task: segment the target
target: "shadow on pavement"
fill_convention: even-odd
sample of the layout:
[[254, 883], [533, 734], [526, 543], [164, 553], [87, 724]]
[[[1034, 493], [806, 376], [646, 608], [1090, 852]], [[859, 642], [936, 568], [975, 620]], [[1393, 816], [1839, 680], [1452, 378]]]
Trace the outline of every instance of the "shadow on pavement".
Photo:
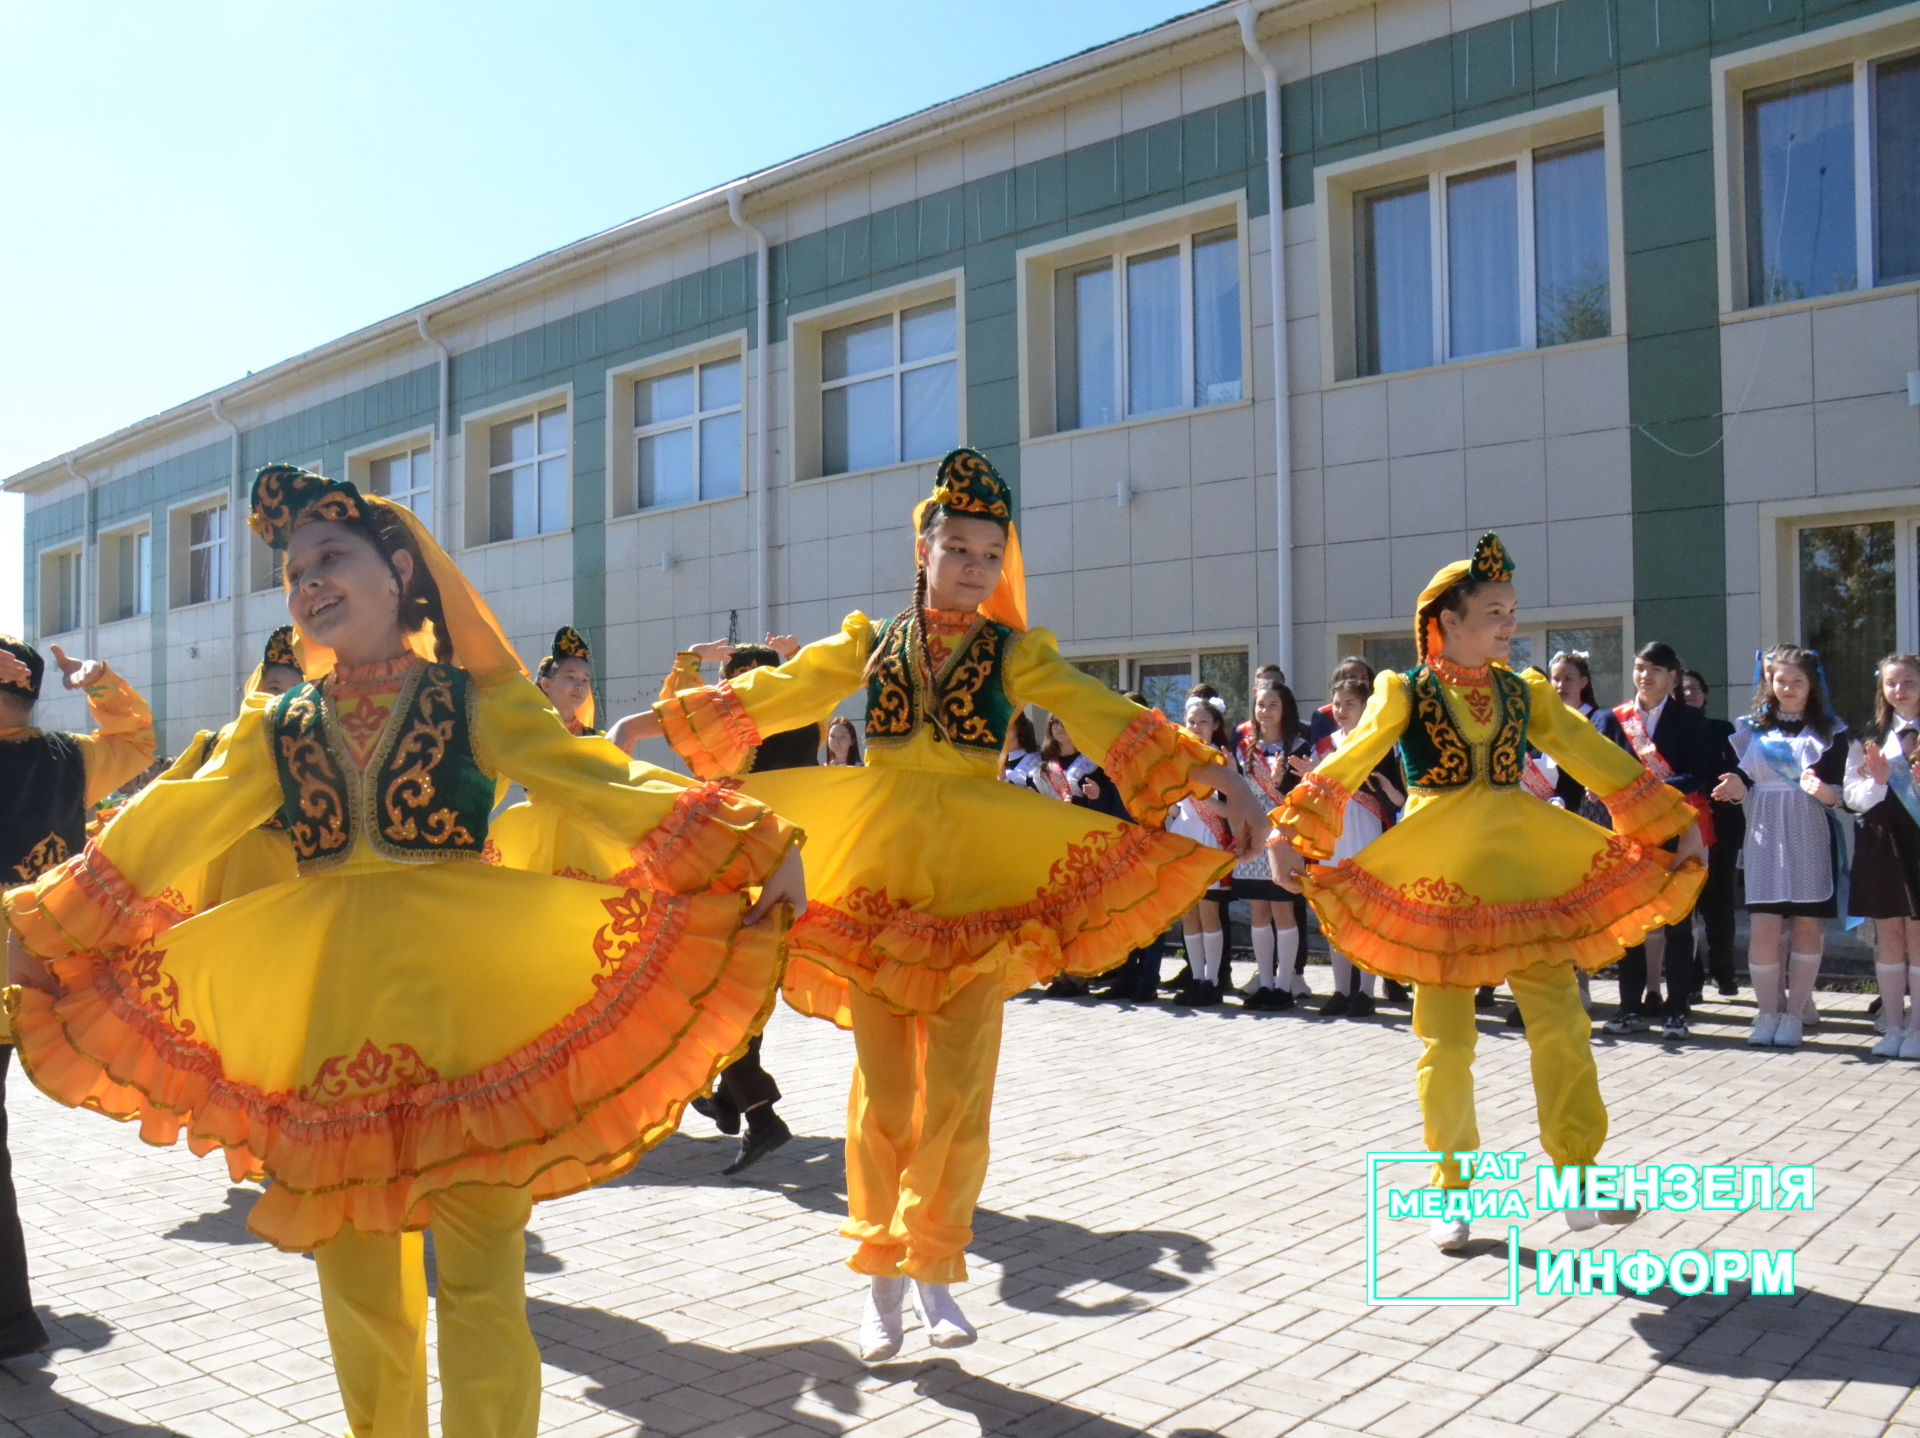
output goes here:
[[[712, 1373], [718, 1381], [704, 1390], [716, 1399], [709, 1420], [722, 1425], [728, 1420], [717, 1411], [732, 1393], [761, 1413], [790, 1421], [790, 1431], [816, 1431], [832, 1417], [846, 1420], [839, 1432], [855, 1432], [875, 1415], [863, 1414], [860, 1380], [868, 1374], [911, 1389], [932, 1410], [972, 1418], [997, 1438], [1029, 1438], [1071, 1432], [1075, 1438], [1135, 1438], [1137, 1428], [968, 1373], [952, 1358], [930, 1354], [925, 1361], [902, 1360], [868, 1369], [846, 1346], [822, 1340], [730, 1350], [674, 1341], [647, 1325], [608, 1311], [534, 1300], [529, 1310], [545, 1363], [584, 1376], [597, 1384], [580, 1397], [637, 1421], [647, 1430], [680, 1431], [688, 1422], [688, 1411], [668, 1395]], [[1211, 1429], [1179, 1429], [1171, 1438], [1218, 1438]]]
[[[1171, 1230], [1094, 1230], [1069, 1221], [1037, 1215], [1011, 1215], [983, 1207], [975, 1213], [975, 1238], [968, 1252], [1003, 1269], [997, 1300], [1022, 1311], [1094, 1317], [1120, 1316], [1150, 1306], [1148, 1300], [1190, 1288], [1191, 1277], [1213, 1271], [1212, 1244], [1198, 1236]], [[757, 1186], [807, 1210], [841, 1219], [846, 1211], [842, 1142], [801, 1134], [740, 1179], [725, 1179], [717, 1172], [718, 1144], [701, 1142], [680, 1134], [665, 1141], [616, 1184], [664, 1187]], [[1067, 1290], [1094, 1281], [1128, 1291], [1124, 1296], [1086, 1303], [1069, 1296]]]
[[150, 1425], [128, 1425], [125, 1419], [74, 1401], [54, 1391], [59, 1354], [64, 1351], [89, 1352], [105, 1347], [114, 1331], [104, 1320], [89, 1314], [60, 1315], [42, 1307], [36, 1310], [52, 1342], [45, 1353], [0, 1363], [0, 1415], [30, 1434], [60, 1432], [113, 1433], [118, 1438], [181, 1438], [173, 1429]]

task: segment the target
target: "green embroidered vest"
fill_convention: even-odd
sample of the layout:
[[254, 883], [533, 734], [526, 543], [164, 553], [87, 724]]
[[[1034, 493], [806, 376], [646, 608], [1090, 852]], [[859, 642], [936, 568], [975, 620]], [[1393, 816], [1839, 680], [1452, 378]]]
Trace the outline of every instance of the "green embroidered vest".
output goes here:
[[480, 859], [486, 840], [495, 787], [476, 759], [472, 743], [471, 680], [464, 671], [440, 664], [422, 664], [408, 673], [364, 772], [353, 765], [340, 734], [333, 700], [327, 684], [302, 683], [279, 698], [268, 711], [268, 728], [283, 798], [280, 819], [292, 841], [299, 873], [319, 872], [345, 861], [363, 831], [376, 852], [399, 863]]
[[1441, 679], [1425, 664], [1403, 673], [1412, 705], [1412, 717], [1398, 744], [1407, 780], [1412, 789], [1441, 790], [1466, 786], [1482, 773], [1493, 786], [1503, 788], [1518, 785], [1522, 772], [1531, 699], [1525, 681], [1508, 670], [1496, 667], [1490, 670], [1495, 707], [1494, 726], [1487, 741], [1470, 741], [1452, 713]]
[[1003, 684], [1005, 661], [1014, 636], [1013, 629], [978, 616], [929, 682], [919, 656], [914, 612], [910, 609], [886, 622], [874, 640], [879, 655], [868, 680], [865, 731], [869, 746], [903, 745], [923, 722], [932, 724], [936, 736], [960, 747], [998, 754], [1002, 749], [1016, 709]]

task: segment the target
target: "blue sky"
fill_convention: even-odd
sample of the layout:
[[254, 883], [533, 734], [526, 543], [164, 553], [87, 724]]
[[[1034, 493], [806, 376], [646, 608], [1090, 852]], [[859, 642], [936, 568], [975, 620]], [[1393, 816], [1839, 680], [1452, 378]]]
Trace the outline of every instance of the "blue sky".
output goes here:
[[[10, 400], [0, 435], [0, 476], [31, 465], [385, 316], [719, 182], [1196, 8], [1197, 0], [980, 0], [961, 6], [908, 0], [738, 0], [732, 4], [557, 0], [544, 4], [445, 0], [138, 4], [12, 6], [0, 81], [9, 221], [0, 231], [0, 389]], [[0, 631], [21, 624], [21, 500], [0, 495]]]

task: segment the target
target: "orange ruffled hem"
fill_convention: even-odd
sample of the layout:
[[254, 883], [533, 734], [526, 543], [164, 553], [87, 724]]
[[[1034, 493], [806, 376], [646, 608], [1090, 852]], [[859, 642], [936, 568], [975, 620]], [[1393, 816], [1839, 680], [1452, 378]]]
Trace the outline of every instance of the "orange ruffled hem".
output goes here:
[[97, 845], [90, 840], [84, 849], [33, 882], [7, 891], [5, 918], [31, 952], [44, 958], [98, 949], [130, 946], [157, 935], [183, 916], [163, 899], [145, 899]]
[[1649, 771], [1643, 770], [1637, 778], [1613, 794], [1600, 796], [1607, 808], [1616, 833], [1650, 848], [1658, 847], [1698, 821], [1699, 813], [1680, 792], [1665, 784]]
[[1156, 709], [1137, 715], [1118, 736], [1108, 752], [1103, 766], [1115, 783], [1129, 812], [1138, 824], [1155, 830], [1163, 827], [1170, 809], [1183, 798], [1209, 796], [1219, 785], [1206, 771], [1225, 765], [1222, 753], [1168, 720]]
[[697, 779], [714, 780], [736, 777], [744, 773], [762, 739], [756, 725], [728, 682], [724, 678], [714, 686], [684, 690], [656, 702], [653, 708], [661, 723], [664, 737]]
[[987, 973], [995, 974], [1008, 997], [1060, 973], [1090, 977], [1121, 965], [1134, 949], [1156, 941], [1211, 883], [1232, 869], [1234, 856], [1158, 830], [1126, 825], [1092, 835], [1058, 862], [1040, 892], [1028, 903], [957, 918], [932, 916], [895, 902], [882, 892], [860, 890], [832, 901], [813, 899], [791, 933], [791, 955], [782, 990], [795, 1010], [850, 1029], [849, 988], [855, 986], [904, 1013], [936, 1012], [963, 985]]
[[1507, 904], [1481, 904], [1473, 900], [1451, 905], [1427, 903], [1388, 887], [1351, 860], [1336, 866], [1312, 865], [1305, 872], [1305, 886], [1329, 943], [1364, 968], [1400, 982], [1477, 988], [1502, 983], [1510, 973], [1542, 963], [1568, 962], [1590, 971], [1606, 966], [1655, 928], [1677, 922], [1690, 912], [1706, 877], [1704, 868], [1692, 859], [1671, 872], [1663, 864], [1664, 854], [1615, 835], [1592, 871], [1573, 891], [1549, 899]]
[[[233, 1178], [273, 1178], [248, 1220], [253, 1232], [285, 1251], [311, 1250], [349, 1225], [366, 1234], [425, 1228], [431, 1196], [459, 1184], [529, 1187], [536, 1201], [567, 1195], [621, 1173], [678, 1126], [683, 1107], [739, 1055], [768, 1019], [784, 954], [783, 924], [775, 919], [742, 928], [746, 895], [611, 898], [601, 954], [608, 967], [593, 998], [531, 1043], [474, 1073], [323, 1102], [292, 1092], [265, 1093], [225, 1078], [213, 1053], [136, 1002], [127, 964], [88, 954], [57, 960], [51, 965], [68, 990], [60, 1001], [19, 987], [4, 991], [21, 1058], [36, 1086], [64, 1104], [139, 1123], [143, 1140], [168, 1147], [184, 1133], [196, 1155], [224, 1149]], [[347, 1070], [354, 1079], [383, 1079], [406, 1059], [368, 1047]]]
[[1292, 847], [1309, 858], [1325, 859], [1331, 856], [1341, 833], [1346, 805], [1352, 797], [1351, 792], [1327, 775], [1313, 771], [1303, 777], [1287, 797], [1286, 802], [1269, 815], [1271, 824], [1287, 829]]
[[799, 832], [763, 805], [720, 783], [711, 782], [685, 792], [675, 800], [666, 817], [632, 851], [634, 870], [624, 871], [619, 882], [668, 893], [688, 893], [706, 889], [727, 891], [765, 882], [800, 839]]

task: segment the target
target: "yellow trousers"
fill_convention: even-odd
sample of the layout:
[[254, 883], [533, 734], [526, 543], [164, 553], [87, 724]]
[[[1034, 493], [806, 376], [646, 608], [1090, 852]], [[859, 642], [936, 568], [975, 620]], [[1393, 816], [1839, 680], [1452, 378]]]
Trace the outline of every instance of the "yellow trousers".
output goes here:
[[[524, 1281], [525, 1231], [532, 1203], [526, 1189], [474, 1185], [453, 1189], [432, 1200], [443, 1433], [450, 1438], [534, 1438], [538, 1425], [541, 1359], [527, 1321]], [[314, 1251], [325, 1319], [351, 1438], [427, 1438], [426, 1308], [427, 1294], [422, 1234], [374, 1235], [348, 1230]]]
[[[1542, 1147], [1556, 1167], [1594, 1163], [1607, 1134], [1608, 1118], [1600, 1093], [1591, 1044], [1591, 1023], [1581, 1003], [1575, 971], [1570, 964], [1544, 964], [1511, 974], [1508, 982], [1525, 1024]], [[1411, 1026], [1424, 1047], [1415, 1072], [1426, 1148], [1444, 1155], [1479, 1149], [1471, 1067], [1477, 1038], [1473, 988], [1415, 984]], [[1465, 1188], [1470, 1182], [1449, 1156], [1434, 1166], [1430, 1182], [1438, 1188]]]
[[940, 1010], [924, 1015], [896, 1015], [885, 1003], [855, 989], [850, 999], [857, 1058], [849, 1101], [846, 1146], [849, 1218], [841, 1233], [859, 1244], [848, 1265], [859, 1273], [881, 1276], [904, 1274], [929, 1282], [951, 1283], [966, 1278], [965, 1253], [988, 1162], [990, 1116], [1005, 1005], [997, 977], [990, 974], [967, 982]]

